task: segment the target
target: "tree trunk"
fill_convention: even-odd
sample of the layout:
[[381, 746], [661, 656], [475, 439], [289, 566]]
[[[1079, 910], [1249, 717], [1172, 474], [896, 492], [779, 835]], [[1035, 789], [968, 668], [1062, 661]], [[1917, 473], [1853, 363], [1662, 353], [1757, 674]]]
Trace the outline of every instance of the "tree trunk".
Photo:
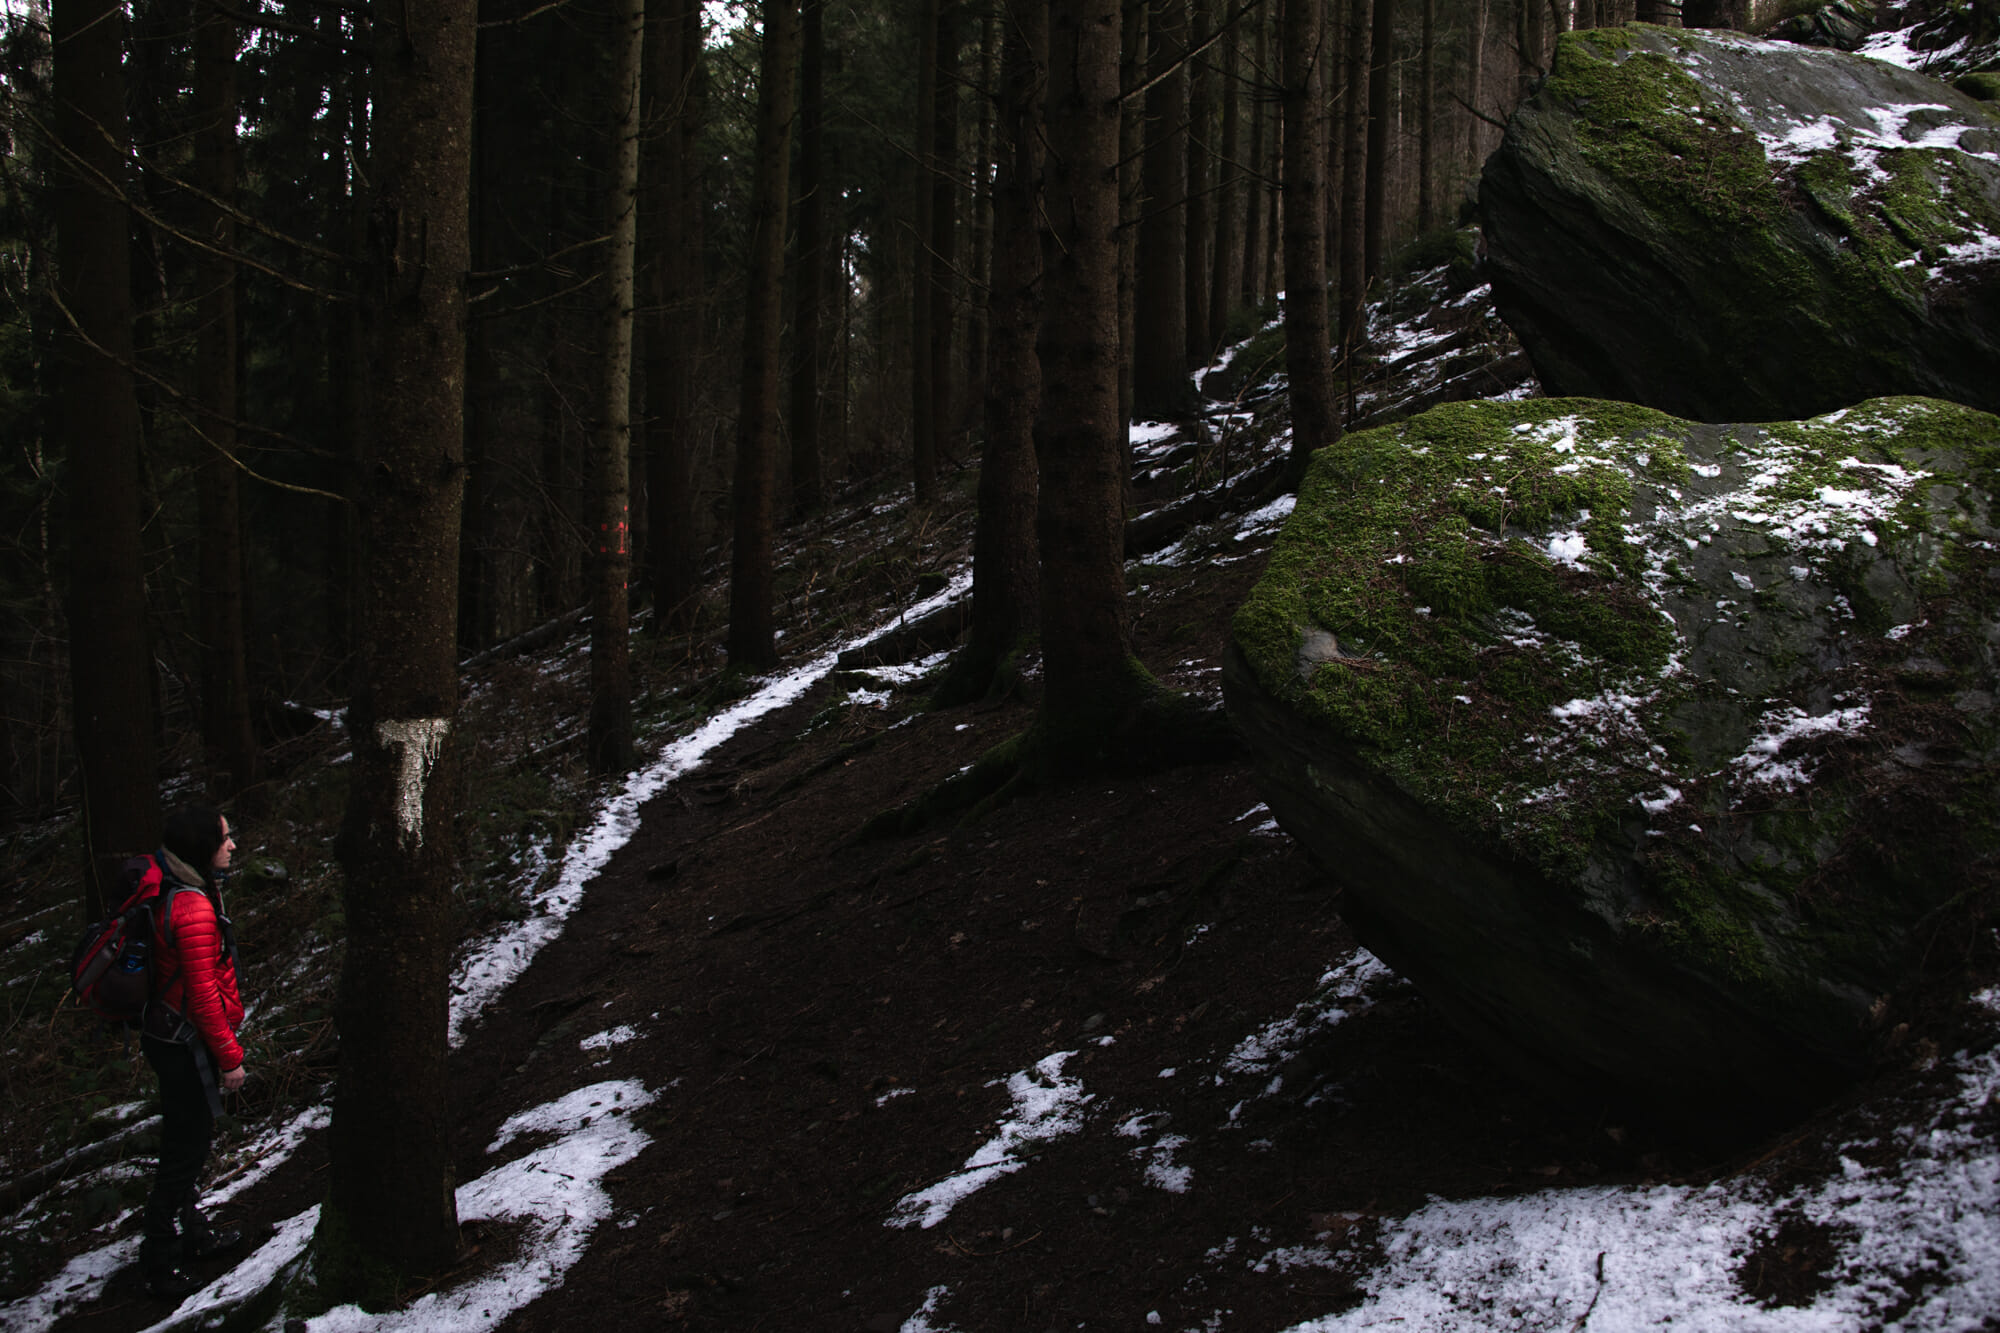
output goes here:
[[1242, 169], [1239, 156], [1242, 146], [1241, 30], [1242, 16], [1227, 27], [1222, 41], [1219, 89], [1222, 101], [1219, 176], [1215, 202], [1216, 234], [1209, 300], [1209, 341], [1211, 348], [1220, 348], [1227, 337], [1238, 301], [1242, 261]]
[[452, 860], [451, 730], [457, 703], [455, 610], [462, 489], [468, 198], [476, 9], [472, 0], [412, 0], [404, 7], [375, 14], [374, 184], [368, 245], [359, 265], [371, 351], [372, 428], [362, 476], [363, 567], [360, 681], [349, 712], [354, 758], [341, 843], [347, 940], [338, 1001], [339, 1069], [330, 1136], [329, 1190], [316, 1233], [314, 1270], [325, 1294], [337, 1300], [381, 1297], [380, 1275], [405, 1278], [446, 1268], [459, 1253], [447, 1079]]
[[1544, 39], [1543, 0], [1516, 0], [1515, 19], [1515, 46], [1519, 65], [1518, 94], [1523, 100], [1529, 95], [1535, 82], [1547, 71], [1544, 62]]
[[1119, 145], [1118, 52], [1120, 24], [1116, 0], [1058, 0], [1051, 15], [1047, 191], [1052, 243], [1046, 251], [1046, 307], [1038, 347], [1043, 383], [1042, 407], [1034, 430], [1042, 483], [1037, 529], [1041, 558], [1045, 690], [1041, 715], [1045, 735], [1053, 737], [1104, 726], [1107, 715], [1121, 711], [1133, 694], [1137, 668], [1131, 657], [1123, 569], [1121, 423], [1118, 415], [1116, 300], [1118, 205], [1115, 170]]
[[1422, 20], [1420, 52], [1418, 130], [1419, 136], [1418, 169], [1419, 181], [1417, 226], [1420, 234], [1429, 232], [1437, 226], [1434, 180], [1435, 173], [1434, 150], [1435, 75], [1436, 49], [1435, 37], [1437, 0], [1422, 0]]
[[[1340, 210], [1341, 226], [1339, 337], [1346, 361], [1363, 336], [1362, 319], [1366, 290], [1364, 179], [1368, 164], [1367, 99], [1364, 93], [1368, 81], [1370, 42], [1369, 24], [1370, 0], [1347, 0], [1345, 104], [1342, 130], [1345, 140]], [[1344, 0], [1333, 0], [1336, 14]]]
[[[1146, 186], [1141, 165], [1147, 130], [1144, 96], [1132, 95], [1121, 98], [1118, 186], [1120, 208], [1118, 290], [1118, 359], [1121, 453], [1129, 452], [1129, 425], [1134, 413], [1134, 367], [1136, 336], [1136, 298], [1139, 226]], [[1138, 89], [1145, 80], [1149, 0], [1122, 0], [1119, 77], [1121, 92]]]
[[1311, 454], [1337, 437], [1338, 426], [1331, 366], [1325, 255], [1325, 156], [1322, 126], [1327, 48], [1321, 0], [1292, 0], [1286, 5], [1283, 79], [1285, 225], [1284, 229], [1286, 358], [1292, 419], [1292, 471], [1300, 479]]
[[[1472, 11], [1467, 96], [1467, 102], [1474, 109], [1483, 112], [1484, 67], [1489, 0], [1475, 0]], [[1476, 170], [1484, 160], [1482, 132], [1485, 123], [1475, 115], [1466, 117], [1468, 128], [1468, 169]]]
[[1036, 625], [1038, 577], [1035, 543], [1037, 492], [1034, 427], [1043, 381], [1035, 350], [1041, 314], [1041, 116], [1048, 41], [1048, 0], [1008, 0], [998, 123], [1002, 139], [994, 197], [995, 211], [989, 349], [984, 406], [985, 442], [978, 487], [978, 517], [974, 537], [973, 619], [970, 638], [939, 691], [938, 703], [949, 704], [986, 696], [1003, 684], [1005, 663]]
[[791, 119], [794, 111], [799, 38], [797, 10], [790, 0], [766, 0], [758, 101], [758, 122], [744, 314], [744, 337], [733, 504], [734, 526], [728, 652], [731, 665], [760, 670], [776, 665], [772, 582], [781, 323]]
[[591, 574], [591, 702], [586, 743], [589, 767], [598, 775], [621, 773], [630, 768], [633, 755], [629, 626], [631, 392], [641, 124], [640, 79], [645, 25], [644, 0], [621, 0], [617, 17], [621, 28], [614, 47], [612, 148], [604, 277], [605, 297], [601, 318], [599, 419], [593, 451], [594, 551]]
[[1365, 281], [1371, 287], [1381, 279], [1386, 258], [1386, 233], [1390, 111], [1390, 74], [1393, 57], [1395, 0], [1373, 0], [1373, 26], [1369, 72], [1364, 260]]
[[932, 193], [930, 237], [928, 247], [929, 339], [922, 350], [931, 362], [929, 409], [932, 415], [930, 435], [936, 455], [944, 454], [954, 435], [956, 386], [955, 326], [959, 216], [958, 107], [959, 7], [942, 4], [939, 15], [934, 99], [933, 168], [927, 182]]
[[647, 434], [648, 560], [656, 627], [662, 633], [691, 629], [697, 610], [701, 548], [697, 493], [696, 411], [698, 374], [706, 326], [703, 304], [703, 195], [699, 145], [703, 85], [701, 0], [656, 0], [649, 21], [646, 76], [642, 81], [649, 127], [655, 127], [642, 163], [648, 178], [641, 219], [654, 237], [648, 297], [652, 310], [645, 340], [645, 379], [650, 422]]
[[914, 201], [916, 253], [912, 268], [910, 361], [912, 462], [916, 504], [933, 504], [938, 493], [937, 382], [938, 365], [931, 353], [935, 307], [930, 294], [935, 271], [929, 249], [935, 233], [935, 213], [938, 197], [932, 186], [937, 169], [937, 105], [940, 97], [938, 71], [942, 0], [924, 0], [919, 15], [918, 79], [917, 86]]
[[1351, 92], [1345, 85], [1348, 27], [1338, 0], [1319, 0], [1323, 29], [1325, 122], [1323, 128], [1326, 190], [1324, 251], [1330, 284], [1337, 284], [1343, 276], [1340, 269], [1342, 213], [1339, 194], [1344, 177], [1347, 142], [1342, 130], [1347, 99]]
[[127, 125], [121, 65], [124, 11], [111, 0], [54, 0], [51, 10], [55, 128], [60, 148], [53, 189], [57, 246], [56, 292], [63, 313], [51, 345], [55, 435], [68, 454], [70, 583], [67, 611], [72, 696], [87, 856], [82, 908], [91, 920], [103, 913], [103, 863], [151, 847], [159, 831], [151, 656], [142, 568], [138, 414], [134, 390], [129, 211], [125, 198]]
[[211, 3], [197, 10], [195, 44], [194, 168], [215, 205], [205, 207], [204, 230], [221, 254], [203, 252], [198, 265], [198, 333], [196, 357], [196, 395], [204, 411], [199, 425], [207, 439], [197, 471], [197, 504], [200, 521], [199, 617], [202, 645], [203, 732], [220, 793], [230, 794], [258, 782], [262, 760], [252, 728], [244, 626], [244, 583], [236, 424], [239, 414], [237, 374], [238, 334], [235, 266], [228, 256], [235, 250], [236, 226], [230, 211], [236, 192], [237, 154], [236, 55], [240, 32], [233, 18]]
[[[1215, 348], [1210, 332], [1209, 296], [1211, 264], [1215, 250], [1213, 207], [1215, 88], [1217, 78], [1210, 52], [1192, 59], [1188, 73], [1187, 197], [1185, 263], [1187, 340], [1184, 365], [1195, 368], [1207, 363]], [[1192, 45], [1198, 48], [1207, 42], [1213, 29], [1215, 0], [1192, 0]]]
[[1171, 419], [1187, 415], [1193, 404], [1187, 369], [1187, 327], [1185, 256], [1187, 241], [1187, 77], [1183, 62], [1187, 45], [1187, 0], [1152, 0], [1150, 11], [1152, 34], [1149, 78], [1154, 81], [1146, 96], [1146, 143], [1143, 159], [1143, 194], [1139, 226], [1135, 302], [1133, 413], [1139, 419]]
[[821, 425], [822, 381], [826, 360], [821, 329], [825, 263], [823, 177], [823, 135], [824, 0], [805, 0], [801, 7], [801, 50], [796, 261], [793, 296], [793, 353], [789, 419], [792, 511], [801, 515], [818, 511], [823, 502]]
[[1682, 21], [1685, 27], [1742, 30], [1748, 18], [1749, 5], [1746, 0], [1688, 0], [1683, 7]]
[[1268, 79], [1270, 17], [1262, 7], [1245, 16], [1255, 24], [1251, 120], [1249, 134], [1249, 170], [1245, 184], [1243, 266], [1240, 287], [1242, 304], [1253, 310], [1261, 310], [1266, 293], [1263, 280], [1268, 233], [1265, 229], [1269, 130], [1268, 98], [1264, 94]]
[[975, 382], [966, 385], [968, 401], [985, 399], [984, 371], [988, 362], [989, 330], [987, 306], [990, 301], [995, 177], [997, 169], [994, 135], [1002, 60], [1001, 14], [1005, 0], [992, 0], [980, 24], [978, 97], [972, 156], [972, 176], [976, 183], [968, 221], [969, 253], [966, 265], [967, 282], [974, 292], [987, 296], [966, 301], [963, 362]]

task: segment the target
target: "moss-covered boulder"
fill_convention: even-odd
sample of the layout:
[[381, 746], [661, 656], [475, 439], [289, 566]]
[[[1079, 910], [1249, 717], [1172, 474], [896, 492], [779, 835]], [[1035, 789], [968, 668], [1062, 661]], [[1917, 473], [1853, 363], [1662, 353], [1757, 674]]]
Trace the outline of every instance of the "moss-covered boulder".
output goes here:
[[1926, 394], [2000, 411], [2000, 111], [1932, 78], [1860, 56], [1732, 34], [1635, 26], [1563, 34], [1548, 79], [1516, 114], [1484, 173], [1479, 193], [1495, 299], [1549, 392], [1625, 399], [1708, 422], [1798, 419], [1881, 394]]
[[1529, 1070], [1559, 1069], [1723, 1120], [1795, 1112], [1867, 1067], [1926, 957], [1936, 965], [1991, 899], [2000, 876], [2000, 728], [1994, 715], [2000, 645], [2000, 418], [1934, 400], [1901, 397], [1787, 425], [1701, 425], [1625, 404], [1561, 399], [1454, 405], [1356, 436], [1318, 454], [1265, 576], [1237, 614], [1224, 677], [1228, 708], [1251, 746], [1269, 806], [1338, 879], [1341, 908], [1360, 938], [1495, 1052]]

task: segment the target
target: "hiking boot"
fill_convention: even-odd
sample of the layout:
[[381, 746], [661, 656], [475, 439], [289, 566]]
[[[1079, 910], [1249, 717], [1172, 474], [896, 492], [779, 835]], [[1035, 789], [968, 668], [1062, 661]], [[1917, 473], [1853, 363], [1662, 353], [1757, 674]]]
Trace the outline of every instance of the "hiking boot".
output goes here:
[[241, 1228], [236, 1226], [223, 1226], [191, 1233], [183, 1241], [185, 1251], [192, 1259], [200, 1260], [231, 1251], [240, 1246], [245, 1238]]

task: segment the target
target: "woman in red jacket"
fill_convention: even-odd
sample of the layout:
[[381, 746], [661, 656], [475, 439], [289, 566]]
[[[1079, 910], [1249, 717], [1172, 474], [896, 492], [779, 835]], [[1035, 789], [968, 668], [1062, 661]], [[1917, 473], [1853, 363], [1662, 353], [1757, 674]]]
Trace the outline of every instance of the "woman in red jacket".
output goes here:
[[155, 953], [158, 990], [143, 1022], [142, 1047], [159, 1080], [163, 1114], [160, 1152], [154, 1187], [145, 1205], [140, 1260], [147, 1287], [153, 1295], [178, 1299], [202, 1284], [183, 1265], [230, 1249], [242, 1242], [240, 1228], [209, 1226], [198, 1210], [197, 1181], [210, 1147], [214, 1115], [220, 1111], [220, 1091], [242, 1087], [244, 1054], [235, 1034], [243, 1019], [232, 927], [223, 909], [220, 890], [235, 846], [227, 820], [211, 806], [187, 806], [169, 816], [157, 856], [162, 872], [161, 898], [168, 904], [156, 926]]

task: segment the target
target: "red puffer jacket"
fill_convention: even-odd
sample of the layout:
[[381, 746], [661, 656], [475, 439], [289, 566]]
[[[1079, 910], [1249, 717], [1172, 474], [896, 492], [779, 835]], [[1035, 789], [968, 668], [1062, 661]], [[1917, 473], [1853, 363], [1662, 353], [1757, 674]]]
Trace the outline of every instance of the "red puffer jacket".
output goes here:
[[[214, 1058], [219, 1073], [241, 1066], [245, 1055], [234, 1034], [245, 1016], [238, 989], [235, 961], [225, 942], [215, 906], [206, 892], [199, 889], [174, 893], [163, 924], [163, 934], [172, 944], [158, 954], [162, 958], [160, 999], [194, 1026]], [[169, 873], [166, 887], [171, 889], [173, 876]]]

